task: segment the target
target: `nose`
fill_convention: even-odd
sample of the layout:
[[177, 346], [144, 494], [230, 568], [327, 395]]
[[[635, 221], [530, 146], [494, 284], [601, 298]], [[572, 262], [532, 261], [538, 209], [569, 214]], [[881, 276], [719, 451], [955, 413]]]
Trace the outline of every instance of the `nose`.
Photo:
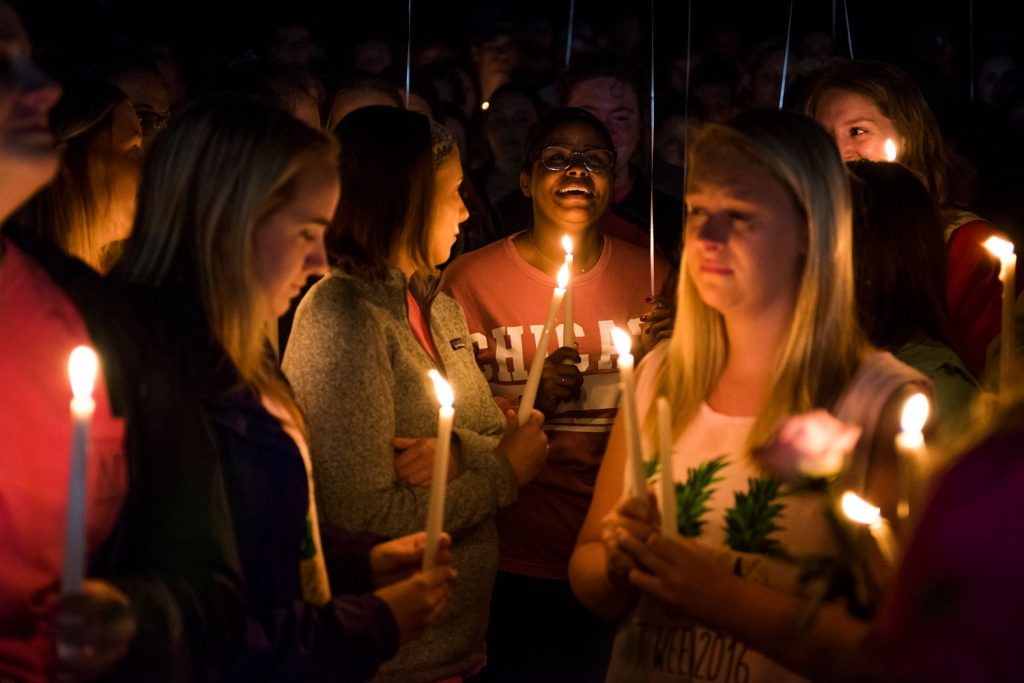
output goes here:
[[22, 60], [17, 71], [17, 82], [20, 87], [19, 103], [23, 106], [38, 111], [48, 112], [62, 96], [62, 87], [30, 60], [26, 58]]
[[575, 152], [570, 160], [569, 167], [564, 171], [568, 174], [574, 176], [585, 176], [590, 174], [585, 164], [583, 155]]
[[723, 247], [728, 241], [729, 235], [731, 231], [731, 221], [728, 215], [723, 212], [716, 212], [708, 215], [705, 221], [700, 226], [697, 232], [697, 238], [702, 248], [711, 249], [715, 249]]
[[839, 137], [837, 143], [841, 157], [843, 161], [853, 161], [861, 158], [855, 143], [850, 137]]
[[325, 244], [322, 236], [314, 241], [310, 252], [307, 256], [305, 264], [307, 275], [326, 275], [328, 270], [328, 264]]
[[458, 218], [457, 223], [460, 224], [467, 220], [470, 216], [468, 209], [460, 193], [458, 200]]

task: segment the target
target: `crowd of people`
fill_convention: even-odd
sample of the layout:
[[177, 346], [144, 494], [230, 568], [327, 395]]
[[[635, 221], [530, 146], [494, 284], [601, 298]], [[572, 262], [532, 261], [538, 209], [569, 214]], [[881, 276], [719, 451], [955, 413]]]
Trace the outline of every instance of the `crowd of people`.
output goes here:
[[[1006, 272], [981, 243], [1019, 229], [975, 214], [985, 179], [940, 125], [920, 80], [889, 62], [839, 59], [809, 38], [783, 111], [778, 46], [762, 44], [743, 65], [727, 30], [690, 63], [651, 144], [635, 31], [600, 37], [582, 30], [570, 64], [560, 69], [511, 24], [490, 18], [471, 36], [464, 64], [454, 46], [429, 42], [406, 86], [386, 42], [368, 39], [354, 48], [348, 70], [325, 69], [305, 26], [283, 27], [265, 53], [188, 83], [167, 45], [115, 46], [88, 63], [33, 46], [15, 8], [0, 0], [0, 634], [0, 683], [115, 681], [710, 681], [714, 682], [1008, 680], [1024, 679], [1019, 519], [1024, 512], [1024, 359], [1004, 368], [1005, 324]], [[68, 355], [84, 344], [100, 356], [83, 473], [73, 471]], [[85, 487], [85, 580], [68, 586], [70, 481]], [[900, 410], [918, 393], [932, 404], [918, 461], [908, 467]], [[876, 505], [882, 520], [868, 530], [842, 517], [836, 498], [847, 489]], [[454, 391], [451, 442], [440, 442], [432, 370]], [[438, 470], [446, 473], [442, 532], [435, 542], [425, 530]], [[983, 91], [1014, 122], [1007, 85]], [[625, 332], [637, 368], [614, 341]]]

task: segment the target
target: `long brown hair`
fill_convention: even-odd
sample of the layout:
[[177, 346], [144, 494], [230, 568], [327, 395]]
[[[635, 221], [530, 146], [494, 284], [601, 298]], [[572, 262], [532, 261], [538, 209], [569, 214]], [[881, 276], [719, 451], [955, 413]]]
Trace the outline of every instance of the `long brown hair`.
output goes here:
[[812, 84], [805, 102], [804, 111], [814, 119], [823, 96], [831, 89], [857, 94], [869, 100], [891, 121], [904, 142], [898, 161], [907, 167], [919, 177], [941, 208], [946, 208], [952, 201], [949, 174], [949, 163], [941, 131], [932, 111], [918, 86], [908, 74], [897, 67], [881, 61], [858, 60], [838, 63], [824, 70]]

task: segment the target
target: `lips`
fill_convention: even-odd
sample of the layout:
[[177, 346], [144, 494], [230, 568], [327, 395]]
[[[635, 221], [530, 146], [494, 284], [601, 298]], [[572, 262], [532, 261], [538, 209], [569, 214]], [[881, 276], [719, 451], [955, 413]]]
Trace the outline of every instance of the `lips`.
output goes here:
[[582, 184], [575, 183], [561, 186], [555, 192], [556, 195], [562, 197], [578, 197], [593, 198], [595, 194], [592, 188]]
[[733, 270], [720, 262], [710, 261], [701, 261], [700, 266], [700, 272], [719, 275], [727, 275], [732, 274]]

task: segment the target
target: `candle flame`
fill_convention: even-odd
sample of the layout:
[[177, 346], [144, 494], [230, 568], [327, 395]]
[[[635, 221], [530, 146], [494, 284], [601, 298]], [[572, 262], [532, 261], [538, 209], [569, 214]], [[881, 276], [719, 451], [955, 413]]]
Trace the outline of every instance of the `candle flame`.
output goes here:
[[567, 287], [569, 277], [568, 264], [564, 264], [560, 269], [557, 276], [557, 284], [558, 288], [563, 289]]
[[614, 327], [611, 332], [613, 343], [619, 356], [623, 357], [631, 355], [632, 337], [626, 332], [618, 327]]
[[842, 495], [841, 504], [844, 514], [852, 521], [866, 525], [872, 525], [878, 523], [881, 519], [880, 508], [872, 505], [856, 494], [851, 491], [847, 491]]
[[573, 241], [568, 235], [564, 235], [562, 239], [562, 245], [565, 251], [567, 256], [572, 255], [573, 251]]
[[897, 150], [895, 142], [891, 139], [886, 139], [884, 145], [884, 150], [886, 159], [888, 162], [892, 162], [896, 161], [897, 155]]
[[68, 368], [72, 392], [75, 399], [90, 399], [92, 394], [98, 369], [98, 359], [96, 354], [90, 347], [82, 345], [74, 348], [69, 357]]
[[903, 407], [901, 417], [901, 432], [906, 433], [920, 434], [927, 420], [930, 409], [928, 398], [922, 393], [916, 393], [907, 399]]
[[490, 104], [489, 101], [485, 101], [481, 103], [481, 109], [482, 111], [486, 111], [490, 108]]
[[452, 407], [454, 402], [454, 394], [450, 385], [441, 375], [436, 369], [430, 369], [428, 374], [433, 383], [439, 404], [443, 407]]
[[1006, 260], [1014, 254], [1014, 247], [1013, 243], [995, 236], [992, 236], [983, 243], [983, 246], [991, 253], [1002, 261]]

